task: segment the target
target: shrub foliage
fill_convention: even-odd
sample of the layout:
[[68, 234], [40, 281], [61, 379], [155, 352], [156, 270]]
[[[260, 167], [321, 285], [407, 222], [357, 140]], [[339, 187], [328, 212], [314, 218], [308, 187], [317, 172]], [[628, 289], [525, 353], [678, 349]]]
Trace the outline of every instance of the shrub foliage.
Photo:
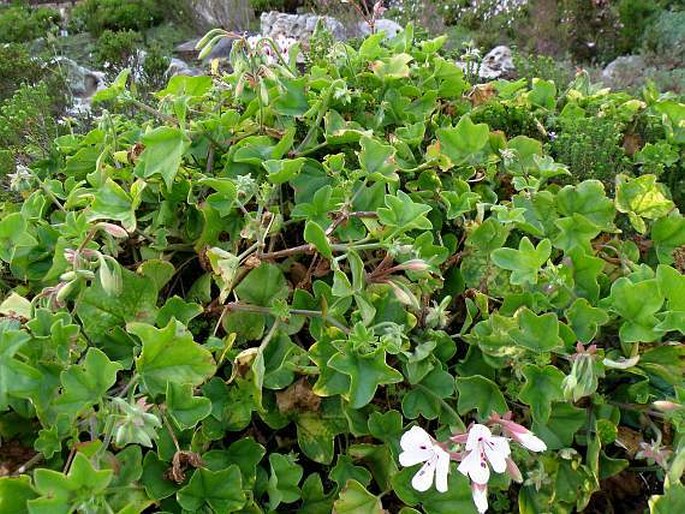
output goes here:
[[[234, 42], [231, 74], [174, 78], [157, 95], [158, 105], [143, 105], [126, 86], [126, 71], [96, 98], [109, 106], [91, 132], [57, 137], [49, 157], [17, 169], [7, 183], [19, 197], [2, 203], [0, 247], [2, 301], [0, 307], [0, 434], [28, 450], [27, 462], [11, 463], [11, 477], [0, 478], [0, 507], [8, 512], [192, 512], [423, 513], [475, 513], [468, 480], [453, 464], [444, 492], [415, 490], [411, 485], [416, 469], [399, 466], [400, 436], [414, 423], [441, 440], [509, 413], [545, 442], [538, 457], [514, 449], [522, 484], [494, 472], [489, 484], [493, 512], [571, 512], [584, 509], [607, 478], [644, 476], [656, 489], [637, 492], [644, 507], [650, 493], [653, 512], [670, 512], [683, 502], [683, 335], [685, 331], [685, 221], [671, 192], [679, 188], [685, 143], [685, 104], [650, 90], [640, 99], [597, 89], [581, 73], [565, 93], [543, 79], [472, 87], [455, 64], [439, 55], [445, 37], [414, 44], [411, 27], [391, 43], [371, 35], [357, 50], [340, 43], [303, 73], [294, 58], [266, 67], [261, 47]], [[601, 112], [625, 138], [644, 126], [657, 127], [624, 153], [623, 173], [611, 176], [609, 166], [575, 171], [549, 154], [568, 155], [549, 143]]]

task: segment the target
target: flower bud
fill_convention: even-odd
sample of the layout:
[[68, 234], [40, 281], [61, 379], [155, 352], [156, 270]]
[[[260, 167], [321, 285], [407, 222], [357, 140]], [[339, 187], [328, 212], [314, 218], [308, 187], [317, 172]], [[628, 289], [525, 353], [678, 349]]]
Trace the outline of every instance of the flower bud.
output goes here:
[[100, 222], [95, 226], [99, 229], [103, 230], [114, 237], [121, 238], [127, 238], [129, 235], [127, 231], [121, 227], [117, 225], [111, 223], [105, 222]]
[[652, 402], [652, 406], [659, 410], [663, 412], [667, 412], [679, 409], [681, 405], [672, 401], [664, 400], [659, 400]]
[[395, 267], [396, 270], [403, 270], [419, 272], [429, 270], [429, 264], [425, 261], [421, 259], [412, 259], [407, 261], [396, 266]]

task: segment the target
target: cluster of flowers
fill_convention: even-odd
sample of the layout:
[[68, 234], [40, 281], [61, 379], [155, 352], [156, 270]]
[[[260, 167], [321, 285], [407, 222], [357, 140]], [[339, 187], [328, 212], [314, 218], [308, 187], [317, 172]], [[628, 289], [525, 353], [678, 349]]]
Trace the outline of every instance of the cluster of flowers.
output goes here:
[[296, 39], [280, 34], [272, 39], [266, 38], [259, 35], [249, 36], [246, 40], [248, 45], [252, 50], [257, 51], [263, 58], [266, 65], [273, 65], [279, 63], [279, 55], [286, 63], [289, 62], [289, 56], [291, 48], [297, 43]]
[[[421, 492], [428, 491], [434, 482], [438, 492], [446, 492], [448, 488], [448, 475], [451, 460], [460, 462], [457, 470], [470, 478], [473, 498], [476, 508], [482, 514], [488, 510], [487, 485], [490, 478], [490, 467], [497, 473], [507, 472], [515, 481], [522, 482], [521, 472], [511, 457], [510, 441], [515, 441], [532, 452], [541, 452], [547, 449], [544, 442], [523, 426], [511, 421], [511, 413], [501, 416], [493, 414], [485, 424], [472, 424], [465, 433], [456, 434], [445, 443], [438, 442], [420, 427], [414, 426], [401, 437], [400, 445], [403, 450], [399, 456], [401, 466], [412, 466], [420, 463], [424, 463], [412, 480], [412, 487]], [[493, 435], [493, 428], [502, 435]]]

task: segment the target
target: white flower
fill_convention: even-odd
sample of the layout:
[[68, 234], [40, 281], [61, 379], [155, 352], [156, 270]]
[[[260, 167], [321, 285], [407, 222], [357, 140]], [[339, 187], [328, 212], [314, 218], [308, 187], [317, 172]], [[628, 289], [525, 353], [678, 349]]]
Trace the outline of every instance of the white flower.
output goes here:
[[415, 426], [401, 436], [400, 445], [403, 451], [399, 456], [400, 465], [407, 467], [420, 463], [425, 463], [411, 480], [412, 487], [421, 492], [427, 491], [432, 486], [434, 479], [436, 488], [440, 492], [447, 492], [447, 476], [449, 472], [450, 458], [449, 453], [439, 446], [429, 434], [420, 427]]
[[467, 476], [476, 484], [486, 485], [490, 477], [488, 462], [494, 471], [498, 473], [504, 473], [507, 468], [507, 459], [511, 453], [508, 441], [505, 437], [493, 436], [487, 425], [475, 424], [469, 430], [466, 446], [467, 454], [458, 467], [458, 471]]

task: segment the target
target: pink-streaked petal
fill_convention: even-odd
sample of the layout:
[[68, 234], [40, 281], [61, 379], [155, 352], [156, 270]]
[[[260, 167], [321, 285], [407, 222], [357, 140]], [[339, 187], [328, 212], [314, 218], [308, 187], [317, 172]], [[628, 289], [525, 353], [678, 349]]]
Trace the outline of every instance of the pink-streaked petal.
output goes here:
[[490, 475], [490, 471], [486, 461], [482, 458], [482, 454], [477, 450], [469, 453], [462, 461], [458, 467], [458, 471], [467, 476], [470, 477], [473, 482], [481, 484], [485, 484], [488, 482]]
[[437, 491], [444, 493], [448, 491], [448, 477], [450, 466], [450, 457], [448, 453], [438, 448], [437, 453], [437, 462], [435, 474], [435, 483]]
[[495, 472], [502, 473], [506, 470], [506, 460], [511, 452], [507, 440], [502, 437], [493, 437], [484, 443], [484, 450], [487, 458]]
[[430, 489], [434, 479], [438, 458], [434, 457], [426, 462], [414, 476], [411, 483], [413, 488], [420, 492], [424, 492]]
[[523, 446], [529, 450], [533, 452], [543, 452], [547, 450], [547, 447], [544, 441], [539, 438], [529, 431], [525, 433], [520, 434], [514, 439], [518, 442]]
[[484, 514], [488, 509], [487, 486], [474, 483], [472, 485], [472, 497], [475, 505], [477, 509], [480, 514]]
[[471, 451], [476, 450], [481, 442], [488, 439], [492, 437], [492, 434], [490, 430], [487, 426], [480, 424], [474, 424], [469, 430], [468, 438], [466, 444], [466, 450]]

